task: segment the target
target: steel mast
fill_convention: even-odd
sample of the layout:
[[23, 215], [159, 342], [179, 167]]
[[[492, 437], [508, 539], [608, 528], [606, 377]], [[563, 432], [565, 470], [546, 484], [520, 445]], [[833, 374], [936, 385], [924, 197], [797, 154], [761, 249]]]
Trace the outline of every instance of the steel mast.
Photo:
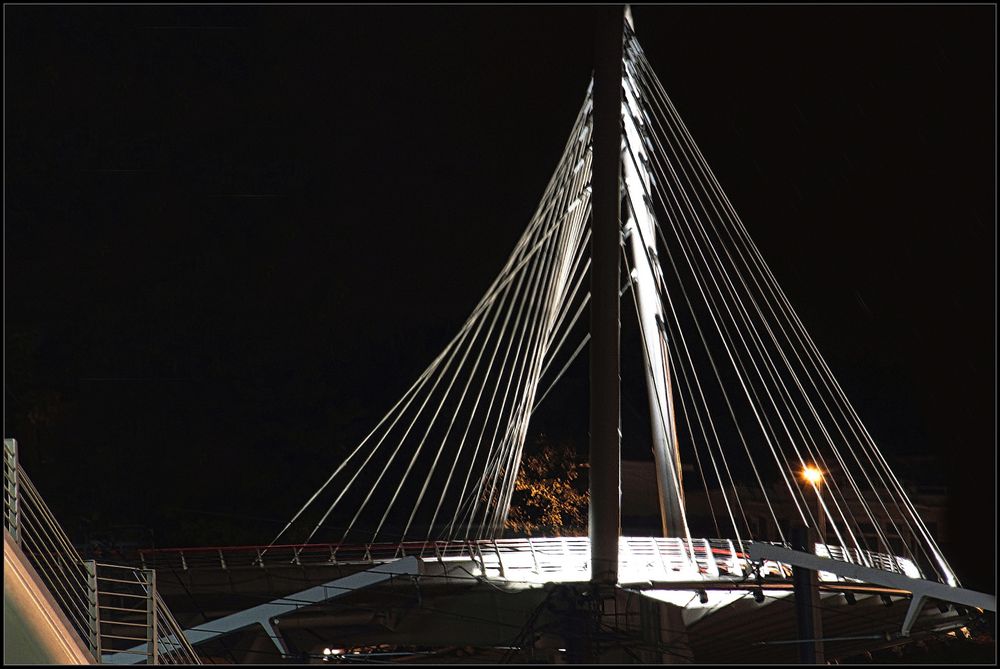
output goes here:
[[[623, 96], [622, 111], [625, 140], [622, 149], [625, 188], [623, 212], [625, 220], [624, 235], [632, 269], [631, 278], [637, 302], [650, 414], [652, 440], [663, 534], [669, 537], [684, 537], [687, 533], [683, 501], [682, 475], [675, 422], [664, 308], [657, 285], [664, 285], [657, 252], [655, 218], [650, 200], [653, 184], [646, 150], [645, 119], [637, 98], [638, 92], [632, 86], [626, 74], [622, 79]], [[625, 19], [632, 28], [631, 12], [627, 11]]]
[[624, 19], [623, 5], [595, 9], [595, 62], [593, 96], [593, 141], [591, 270], [590, 343], [590, 482], [589, 531], [591, 546], [591, 581], [602, 586], [615, 585], [618, 580], [620, 521], [620, 331], [619, 304], [621, 229], [620, 224], [621, 120]]

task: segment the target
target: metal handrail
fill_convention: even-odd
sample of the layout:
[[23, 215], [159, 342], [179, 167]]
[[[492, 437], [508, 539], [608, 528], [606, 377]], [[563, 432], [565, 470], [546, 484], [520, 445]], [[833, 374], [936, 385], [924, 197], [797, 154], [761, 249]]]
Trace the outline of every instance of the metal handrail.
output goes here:
[[158, 593], [155, 593], [155, 609], [158, 620], [157, 630], [159, 635], [158, 646], [158, 654], [161, 664], [201, 664], [200, 658], [188, 641], [182, 629]]
[[17, 461], [16, 441], [12, 439], [4, 439], [4, 518], [5, 528], [16, 542], [18, 535], [18, 514], [19, 484], [17, 473], [18, 468]]
[[[543, 576], [549, 578], [556, 572], [574, 573], [587, 571], [589, 563], [589, 541], [587, 537], [538, 537], [473, 541], [441, 541], [359, 544], [294, 544], [266, 546], [217, 546], [197, 548], [167, 548], [140, 550], [143, 567], [160, 567], [183, 571], [202, 569], [260, 568], [265, 566], [350, 565], [391, 562], [403, 553], [434, 561], [473, 560], [484, 576], [531, 581]], [[678, 578], [742, 578], [752, 572], [766, 578], [790, 578], [790, 566], [771, 561], [755, 566], [748, 558], [747, 543], [724, 539], [694, 539], [643, 537], [622, 537], [622, 569], [638, 577], [640, 571], [652, 577], [674, 580]], [[888, 571], [914, 576], [914, 565], [901, 557], [831, 547], [831, 558], [871, 564]], [[816, 554], [826, 555], [826, 545], [816, 544]]]
[[97, 626], [92, 609], [89, 576], [84, 562], [32, 483], [18, 463], [16, 440], [4, 439], [4, 500], [5, 504], [4, 527], [33, 567], [81, 640], [93, 653]]
[[145, 642], [147, 664], [202, 664], [156, 590], [155, 571], [84, 561], [29, 478], [18, 463], [16, 440], [4, 438], [4, 527], [36, 572], [80, 639], [99, 663], [122, 653], [132, 654], [131, 648], [116, 648], [117, 642]]
[[99, 641], [103, 662], [118, 663], [120, 654], [134, 654], [138, 652], [136, 643], [142, 644], [138, 647], [146, 656], [146, 664], [201, 664], [200, 660], [157, 591], [155, 571], [151, 570], [94, 562], [93, 569], [97, 586], [97, 600], [101, 611], [106, 613], [100, 619]]

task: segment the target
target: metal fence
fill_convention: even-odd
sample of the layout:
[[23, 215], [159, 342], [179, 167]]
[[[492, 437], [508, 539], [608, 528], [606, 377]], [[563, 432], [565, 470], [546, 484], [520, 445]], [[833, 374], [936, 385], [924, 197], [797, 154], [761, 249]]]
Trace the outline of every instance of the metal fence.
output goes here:
[[[552, 580], [588, 580], [590, 549], [588, 537], [556, 537], [552, 538], [517, 538], [492, 540], [383, 543], [354, 545], [342, 544], [303, 544], [152, 549], [139, 551], [142, 567], [183, 571], [205, 569], [239, 569], [273, 567], [335, 565], [365, 565], [390, 561], [411, 555], [438, 562], [472, 561], [487, 578], [540, 583]], [[619, 576], [622, 582], [739, 579], [758, 574], [766, 578], [790, 579], [792, 571], [789, 565], [768, 560], [758, 565], [747, 559], [747, 543], [724, 539], [693, 539], [642, 537], [621, 537]], [[917, 577], [919, 573], [911, 562], [900, 557], [815, 544], [815, 554]], [[819, 578], [825, 581], [844, 580], [822, 571]]]
[[14, 540], [18, 540], [18, 511], [19, 485], [17, 473], [18, 469], [16, 446], [16, 440], [4, 439], [4, 498], [4, 518], [5, 528]]
[[199, 664], [199, 660], [180, 628], [156, 591], [155, 571], [94, 562], [89, 562], [89, 567], [95, 587], [98, 616], [98, 651], [104, 663], [119, 663], [127, 660], [123, 656], [143, 656], [146, 664]]
[[108, 662], [125, 652], [123, 643], [144, 644], [144, 662], [151, 664], [200, 664], [200, 660], [156, 591], [155, 572], [83, 560], [18, 462], [16, 440], [4, 439], [4, 527], [39, 576], [75, 631], [97, 661]]
[[18, 465], [16, 440], [4, 439], [4, 480], [5, 528], [44, 583], [49, 592], [83, 642], [93, 653], [97, 632], [97, 625], [91, 603], [91, 584], [86, 565], [30, 480]]

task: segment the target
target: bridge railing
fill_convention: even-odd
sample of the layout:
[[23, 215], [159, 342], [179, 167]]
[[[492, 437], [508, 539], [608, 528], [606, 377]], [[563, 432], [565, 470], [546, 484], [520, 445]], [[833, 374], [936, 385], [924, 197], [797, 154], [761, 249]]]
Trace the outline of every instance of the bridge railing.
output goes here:
[[[533, 537], [489, 540], [352, 544], [305, 544], [157, 549], [139, 551], [143, 567], [178, 570], [217, 569], [366, 564], [390, 561], [411, 555], [437, 562], [470, 561], [482, 576], [510, 581], [541, 582], [561, 579], [574, 580], [587, 579], [589, 572], [590, 547], [588, 537]], [[692, 539], [645, 537], [622, 537], [620, 544], [620, 577], [623, 582], [658, 580], [670, 581], [742, 578], [759, 575], [765, 579], [787, 579], [791, 577], [791, 566], [771, 561], [753, 565], [748, 558], [747, 542], [719, 539]], [[815, 554], [913, 576], [920, 576], [913, 564], [899, 557], [817, 544]], [[830, 574], [820, 573], [821, 580], [843, 580]]]
[[41, 579], [84, 645], [94, 652], [97, 632], [97, 625], [91, 605], [91, 581], [84, 562], [29, 478], [18, 464], [16, 440], [4, 439], [4, 527]]
[[124, 643], [146, 642], [149, 649], [145, 662], [153, 664], [169, 663], [200, 664], [199, 660], [155, 589], [155, 573], [134, 568], [84, 561], [27, 475], [19, 465], [16, 440], [4, 439], [4, 527], [42, 581], [82, 642], [98, 662], [112, 661]]
[[274, 566], [345, 565], [389, 561], [410, 555], [447, 558], [468, 556], [476, 551], [469, 546], [470, 542], [404, 542], [398, 543], [342, 544], [279, 544], [268, 546], [227, 546], [142, 549], [138, 550], [140, 565], [144, 568], [170, 569], [177, 571], [206, 568], [221, 569]]
[[120, 663], [125, 660], [123, 656], [142, 655], [146, 664], [200, 664], [200, 660], [156, 590], [156, 571], [94, 562], [88, 565], [96, 586], [96, 607], [99, 619], [97, 644], [100, 656], [103, 663]]
[[880, 570], [903, 574], [912, 578], [925, 578], [918, 566], [911, 560], [898, 556], [853, 548], [821, 544], [816, 544], [816, 555], [823, 557], [827, 557], [837, 560], [859, 564]]

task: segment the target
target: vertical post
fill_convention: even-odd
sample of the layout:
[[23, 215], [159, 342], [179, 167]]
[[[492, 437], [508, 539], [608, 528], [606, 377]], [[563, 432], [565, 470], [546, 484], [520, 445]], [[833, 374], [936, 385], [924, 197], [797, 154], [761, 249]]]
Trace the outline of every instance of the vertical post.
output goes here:
[[89, 614], [88, 618], [89, 630], [89, 641], [90, 649], [98, 663], [102, 662], [101, 636], [100, 631], [101, 623], [100, 619], [99, 596], [97, 577], [97, 565], [95, 560], [89, 560], [84, 562], [86, 569], [88, 582]]
[[[824, 511], [824, 506], [820, 494], [820, 485], [819, 483], [814, 486], [814, 488], [817, 500], [817, 508], [818, 540], [825, 544], [827, 532], [826, 529], [826, 515]], [[814, 552], [812, 546], [807, 546], [807, 552], [812, 553]]]
[[591, 545], [591, 581], [601, 585], [615, 585], [618, 579], [618, 544], [620, 533], [620, 419], [619, 302], [621, 230], [620, 219], [621, 127], [621, 92], [624, 21], [624, 6], [598, 7], [595, 11], [595, 62], [593, 96], [593, 155], [592, 200], [593, 224], [591, 248], [590, 437], [590, 487], [589, 530]]
[[18, 504], [20, 496], [18, 476], [18, 460], [16, 439], [4, 439], [4, 487], [5, 521], [8, 530], [15, 543], [20, 544], [19, 519], [19, 511]]
[[145, 585], [147, 592], [147, 623], [146, 627], [147, 631], [147, 664], [159, 664], [157, 619], [156, 602], [156, 587], [155, 570], [143, 570], [142, 572], [145, 578]]
[[18, 502], [20, 495], [18, 477], [18, 464], [16, 439], [4, 439], [4, 486], [5, 520], [7, 528], [15, 543], [20, 544], [19, 519], [19, 513]]
[[[799, 644], [799, 663], [804, 664], [825, 664], [825, 660], [822, 640], [822, 621], [819, 608], [820, 602], [818, 587], [818, 575], [816, 571], [793, 565], [793, 580]], [[792, 549], [814, 554], [812, 534], [808, 528], [800, 527], [793, 530], [792, 537]]]

